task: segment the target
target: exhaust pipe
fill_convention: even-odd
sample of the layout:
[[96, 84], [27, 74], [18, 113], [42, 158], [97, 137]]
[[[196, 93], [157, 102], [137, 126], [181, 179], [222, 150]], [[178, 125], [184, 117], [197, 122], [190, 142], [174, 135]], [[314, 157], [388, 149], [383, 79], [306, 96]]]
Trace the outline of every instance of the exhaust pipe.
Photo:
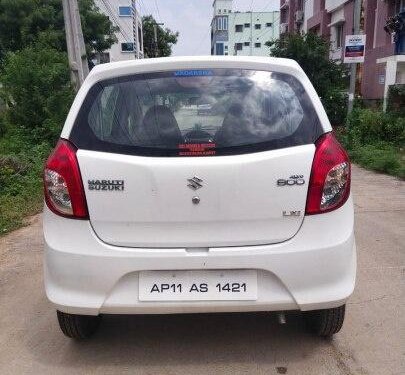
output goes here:
[[279, 312], [278, 315], [278, 321], [280, 325], [286, 324], [286, 318], [284, 312]]

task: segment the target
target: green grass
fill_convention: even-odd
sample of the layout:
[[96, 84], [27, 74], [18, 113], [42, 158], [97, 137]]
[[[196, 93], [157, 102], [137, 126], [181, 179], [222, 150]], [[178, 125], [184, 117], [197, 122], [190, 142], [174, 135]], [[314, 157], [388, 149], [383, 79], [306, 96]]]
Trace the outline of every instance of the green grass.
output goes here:
[[352, 160], [354, 162], [365, 168], [375, 171], [399, 177], [400, 179], [405, 179], [405, 153], [398, 148], [390, 145], [365, 145], [363, 146], [359, 146], [353, 149], [349, 149], [349, 153]]
[[27, 217], [37, 213], [41, 211], [43, 205], [42, 184], [42, 170], [44, 161], [50, 151], [50, 147], [45, 143], [34, 146], [30, 144], [29, 139], [17, 135], [0, 137], [0, 235], [3, 235], [24, 225]]
[[378, 172], [389, 174], [405, 180], [405, 118], [395, 113], [386, 113], [374, 110], [356, 108], [349, 116], [346, 127], [338, 127], [334, 130], [338, 138], [348, 151], [352, 161], [365, 168]]

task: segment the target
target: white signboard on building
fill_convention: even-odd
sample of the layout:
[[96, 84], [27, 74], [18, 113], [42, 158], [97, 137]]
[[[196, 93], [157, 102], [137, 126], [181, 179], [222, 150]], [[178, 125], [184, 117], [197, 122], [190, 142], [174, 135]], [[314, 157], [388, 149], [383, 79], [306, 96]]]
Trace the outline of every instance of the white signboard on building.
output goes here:
[[363, 63], [364, 61], [365, 51], [366, 35], [362, 34], [358, 35], [347, 35], [345, 40], [344, 63]]

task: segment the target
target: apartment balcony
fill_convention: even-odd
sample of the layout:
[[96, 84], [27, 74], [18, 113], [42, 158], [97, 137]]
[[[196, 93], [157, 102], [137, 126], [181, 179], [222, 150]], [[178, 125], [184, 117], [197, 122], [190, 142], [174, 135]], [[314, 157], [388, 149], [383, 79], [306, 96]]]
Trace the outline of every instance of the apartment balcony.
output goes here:
[[384, 57], [376, 60], [377, 64], [385, 64], [384, 91], [384, 109], [386, 109], [389, 86], [397, 84], [405, 84], [405, 12], [401, 12], [389, 18], [386, 23], [384, 30], [391, 35], [395, 44], [394, 55]]
[[395, 55], [405, 55], [405, 11], [393, 16], [387, 19], [386, 24], [384, 30], [391, 35], [395, 44]]

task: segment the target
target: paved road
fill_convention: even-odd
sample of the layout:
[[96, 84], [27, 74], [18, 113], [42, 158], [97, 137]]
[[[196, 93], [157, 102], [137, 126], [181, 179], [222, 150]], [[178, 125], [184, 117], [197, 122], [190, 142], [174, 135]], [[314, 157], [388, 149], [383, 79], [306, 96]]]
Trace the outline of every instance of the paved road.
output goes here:
[[378, 375], [405, 374], [405, 311], [404, 307], [405, 201], [405, 183], [389, 177], [354, 168], [353, 186], [356, 208], [356, 227], [359, 267], [357, 288], [348, 305], [348, 314], [343, 330], [332, 340], [319, 339], [305, 334], [299, 314], [287, 315], [288, 324], [279, 327], [274, 316], [267, 314], [237, 314], [172, 316], [106, 317], [98, 334], [88, 342], [73, 342], [63, 337], [58, 328], [54, 312], [44, 295], [41, 264], [42, 244], [40, 216], [34, 217], [31, 225], [0, 239], [0, 374], [174, 374], [296, 374], [325, 375], [374, 374]]

